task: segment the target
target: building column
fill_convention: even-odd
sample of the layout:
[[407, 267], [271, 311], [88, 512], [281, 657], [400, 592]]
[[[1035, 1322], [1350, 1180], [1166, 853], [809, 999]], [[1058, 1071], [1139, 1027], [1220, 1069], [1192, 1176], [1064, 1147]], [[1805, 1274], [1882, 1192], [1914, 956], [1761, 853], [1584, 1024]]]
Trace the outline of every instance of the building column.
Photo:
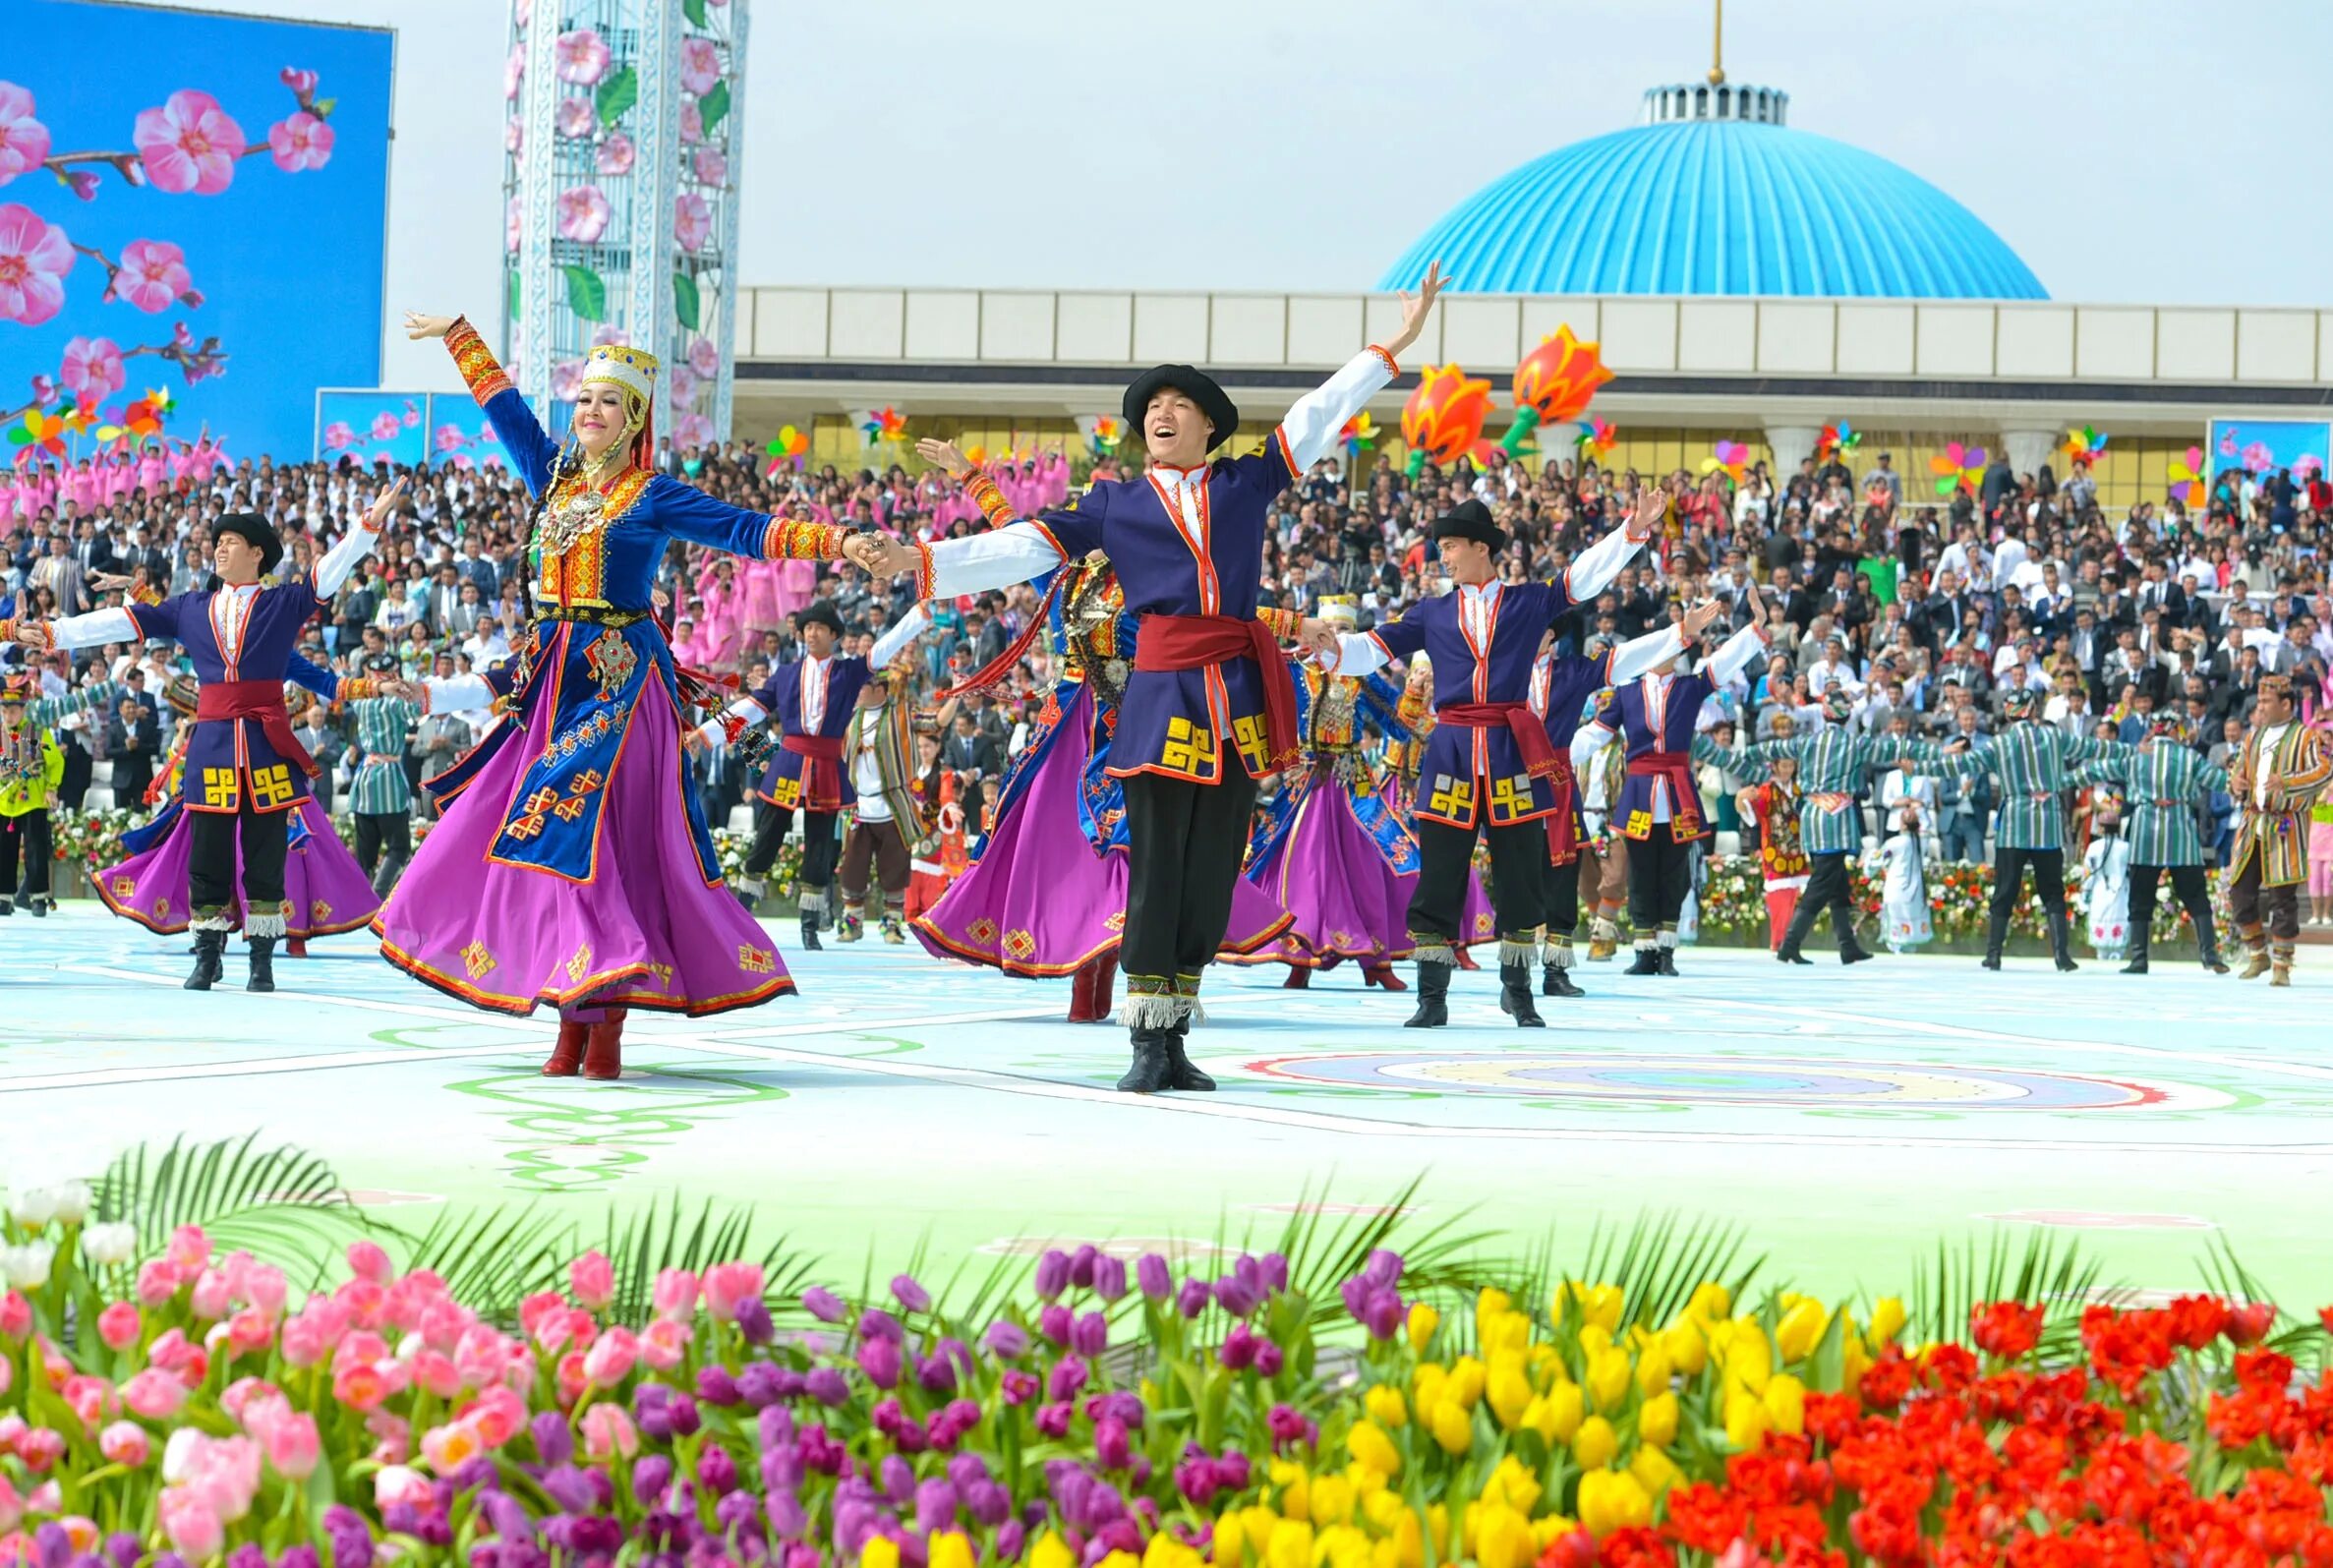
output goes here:
[[1798, 471], [1800, 463], [1815, 455], [1816, 447], [1821, 436], [1821, 427], [1795, 427], [1767, 424], [1765, 434], [1773, 453], [1773, 477], [1779, 493]]
[[2048, 462], [2063, 436], [2063, 433], [2053, 430], [2012, 430], [2003, 432], [2002, 438], [2012, 468], [2017, 476], [2037, 475], [2041, 466]]

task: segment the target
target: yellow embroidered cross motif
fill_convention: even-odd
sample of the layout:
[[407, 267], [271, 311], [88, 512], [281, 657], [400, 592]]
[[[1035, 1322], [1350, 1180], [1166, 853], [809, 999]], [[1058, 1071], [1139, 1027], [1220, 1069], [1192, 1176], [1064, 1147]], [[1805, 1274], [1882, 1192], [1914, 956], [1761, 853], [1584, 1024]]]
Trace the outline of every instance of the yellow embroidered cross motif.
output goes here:
[[288, 765], [278, 764], [262, 769], [253, 769], [251, 782], [255, 807], [262, 811], [275, 810], [289, 803], [296, 795]]
[[672, 965], [661, 963], [650, 963], [649, 969], [660, 989], [669, 989], [674, 969]]
[[152, 906], [153, 915], [159, 921], [166, 921], [170, 918], [171, 900], [166, 896], [155, 900]]
[[1257, 714], [1236, 719], [1233, 726], [1234, 746], [1251, 772], [1259, 774], [1266, 770], [1268, 756], [1267, 727], [1264, 716]]
[[1653, 825], [1651, 813], [1643, 808], [1631, 812], [1626, 825], [1625, 833], [1627, 837], [1640, 838], [1648, 836]]
[[737, 961], [741, 970], [750, 973], [767, 973], [773, 970], [775, 963], [774, 950], [762, 949], [741, 945], [738, 950]]
[[1035, 950], [1034, 934], [1024, 929], [1015, 929], [1005, 933], [1005, 949], [1012, 957], [1025, 960]]
[[569, 797], [552, 809], [563, 820], [572, 822], [580, 818], [587, 806], [587, 796], [605, 783], [604, 776], [595, 770], [586, 770], [570, 781]]
[[781, 778], [773, 782], [767, 793], [770, 803], [782, 810], [792, 810], [800, 800], [801, 788], [800, 780], [792, 778]]
[[1211, 774], [1219, 767], [1219, 753], [1211, 730], [1192, 724], [1187, 717], [1170, 718], [1159, 760], [1161, 766], [1185, 774]]
[[505, 831], [513, 838], [523, 841], [539, 836], [547, 825], [548, 813], [560, 802], [557, 792], [548, 787], [538, 787], [523, 804], [519, 814], [507, 826]]
[[332, 907], [326, 900], [317, 900], [312, 902], [310, 916], [312, 924], [320, 926], [328, 920], [332, 912]]
[[588, 942], [580, 945], [564, 965], [571, 979], [579, 981], [590, 966], [592, 958], [592, 951]]
[[222, 811], [235, 809], [239, 796], [237, 772], [233, 767], [223, 768], [204, 768], [203, 779], [204, 805], [209, 808]]
[[1493, 781], [1490, 801], [1493, 820], [1509, 821], [1530, 811], [1535, 804], [1529, 774], [1508, 777], [1502, 777]]
[[459, 953], [466, 970], [473, 980], [481, 979], [497, 966], [497, 962], [482, 941], [475, 939]]
[[112, 890], [116, 898], [127, 900], [133, 893], [135, 888], [133, 879], [126, 876], [118, 876], [112, 880]]
[[637, 655], [623, 635], [613, 628], [606, 628], [585, 652], [584, 661], [598, 686], [603, 700], [612, 698], [628, 682], [637, 666]]
[[1428, 802], [1429, 812], [1444, 817], [1471, 816], [1474, 806], [1474, 785], [1472, 780], [1462, 780], [1446, 774], [1438, 774], [1435, 779], [1435, 786]]
[[998, 934], [998, 928], [994, 922], [983, 915], [977, 918], [967, 926], [966, 933], [973, 941], [985, 947], [992, 945]]
[[1123, 911], [1116, 911], [1104, 917], [1103, 923], [1106, 929], [1110, 929], [1114, 931], [1122, 931], [1125, 923], [1125, 915]]

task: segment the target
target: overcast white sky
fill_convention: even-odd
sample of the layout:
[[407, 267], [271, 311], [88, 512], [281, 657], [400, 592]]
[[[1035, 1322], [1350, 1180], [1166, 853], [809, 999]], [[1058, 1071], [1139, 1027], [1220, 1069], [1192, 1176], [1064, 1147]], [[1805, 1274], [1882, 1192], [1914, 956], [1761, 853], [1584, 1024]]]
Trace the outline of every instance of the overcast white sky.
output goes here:
[[[745, 283], [1363, 289], [1441, 211], [1508, 168], [1568, 142], [1634, 123], [1642, 89], [1708, 70], [1711, 0], [1179, 0], [1161, 7], [1107, 0], [754, 0], [743, 123], [741, 274]], [[2333, 305], [2333, 203], [2326, 195], [2333, 109], [2321, 77], [2333, 54], [2333, 4], [2314, 0], [1956, 0], [1941, 5], [1803, 0], [1734, 0], [1726, 20], [1728, 77], [1790, 91], [1792, 123], [1902, 162], [1989, 221], [2061, 301]], [[498, 281], [504, 0], [196, 0], [209, 9], [397, 27], [399, 31], [388, 291], [391, 308], [491, 311]], [[394, 335], [383, 376], [391, 382], [442, 381], [442, 355], [415, 353]], [[2203, 217], [2242, 204], [2242, 231]]]

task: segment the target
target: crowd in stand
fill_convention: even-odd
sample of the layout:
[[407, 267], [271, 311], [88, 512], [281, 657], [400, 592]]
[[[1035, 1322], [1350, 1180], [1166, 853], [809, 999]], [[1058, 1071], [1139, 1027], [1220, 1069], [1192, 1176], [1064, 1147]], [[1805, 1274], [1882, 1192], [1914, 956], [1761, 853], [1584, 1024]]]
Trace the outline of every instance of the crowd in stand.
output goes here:
[[[2333, 540], [2333, 490], [2319, 473], [2222, 474], [2202, 506], [2143, 503], [2109, 516], [2083, 463], [2063, 481], [1995, 464], [1977, 489], [1931, 506], [1912, 501], [1888, 455], [1827, 454], [1787, 475], [1642, 475], [1582, 462], [1510, 463], [1494, 453], [1487, 468], [1428, 469], [1414, 481], [1394, 462], [1368, 462], [1357, 484], [1335, 459], [1306, 475], [1280, 497], [1263, 576], [1265, 604], [1310, 610], [1326, 595], [1358, 598], [1365, 626], [1442, 587], [1431, 563], [1430, 521], [1470, 493], [1490, 502], [1514, 541], [1502, 569], [1511, 578], [1544, 575], [1612, 525], [1643, 484], [1663, 485], [1674, 498], [1666, 536], [1570, 629], [1581, 643], [1636, 635], [1715, 594], [1744, 622], [1752, 581], [1762, 587], [1773, 654], [1727, 701], [1745, 736], [1768, 737], [1785, 714], [1804, 731], [1834, 685], [1855, 694], [1861, 726], [1987, 742], [2004, 693], [2019, 685], [2046, 693], [2045, 719], [2071, 731], [2133, 738], [2166, 713], [2186, 721], [2188, 743], [2220, 759], [2241, 733], [2263, 673], [2292, 675], [2306, 718], [2323, 714], [2333, 636], [2324, 552]], [[181, 593], [206, 578], [210, 522], [230, 509], [261, 511], [290, 539], [289, 571], [307, 566], [391, 478], [388, 470], [260, 459], [100, 484], [85, 473], [28, 468], [0, 481], [0, 615], [76, 614], [139, 592]], [[524, 489], [492, 466], [418, 472], [394, 545], [347, 585], [308, 636], [308, 657], [344, 674], [456, 674], [492, 667], [524, 632]], [[747, 562], [675, 544], [659, 574], [658, 611], [680, 663], [754, 686], [796, 652], [795, 614], [815, 600], [832, 603], [861, 650], [908, 608], [911, 584], [872, 584], [847, 563]], [[739, 506], [933, 538], [978, 530], [980, 510], [937, 470], [779, 469], [736, 445], [667, 456], [669, 470]], [[50, 656], [41, 680], [54, 693], [106, 670], [131, 690], [114, 715], [70, 722], [63, 805], [82, 806], [96, 779], [113, 804], [135, 807], [169, 747], [174, 717], [160, 698], [176, 650], [161, 645]], [[949, 772], [971, 814], [1035, 726], [1048, 671], [1040, 638], [1008, 685], [967, 698], [945, 734], [923, 737], [919, 768]], [[1040, 607], [1026, 587], [935, 607], [935, 630], [911, 654], [930, 692], [1002, 655]], [[457, 758], [490, 720], [485, 713], [430, 713], [409, 728], [402, 764], [416, 780]], [[1977, 786], [1945, 784], [1932, 846], [1956, 858], [1979, 858], [1992, 805]], [[1066, 504], [1080, 476], [1060, 452], [992, 468], [1018, 509]], [[297, 722], [329, 785], [355, 766], [360, 744], [346, 714], [317, 703]], [[697, 759], [713, 823], [728, 824], [752, 785], [738, 757], [718, 745]], [[1720, 826], [1729, 825], [1734, 782], [1713, 773], [1705, 782]], [[2317, 853], [2333, 859], [2333, 822], [2318, 822]]]

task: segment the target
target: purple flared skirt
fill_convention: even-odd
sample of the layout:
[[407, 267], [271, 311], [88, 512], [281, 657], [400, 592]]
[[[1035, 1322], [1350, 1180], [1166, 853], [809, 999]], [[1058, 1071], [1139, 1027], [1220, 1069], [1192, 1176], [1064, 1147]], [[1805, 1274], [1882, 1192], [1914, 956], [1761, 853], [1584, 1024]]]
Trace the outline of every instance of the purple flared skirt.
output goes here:
[[494, 856], [498, 836], [523, 808], [514, 798], [531, 763], [546, 754], [560, 721], [557, 700], [535, 701], [522, 733], [505, 737], [443, 810], [374, 923], [385, 958], [422, 981], [483, 1009], [524, 1016], [539, 1006], [626, 1007], [705, 1016], [756, 1005], [795, 988], [770, 937], [701, 861], [693, 793], [684, 786], [677, 711], [665, 681], [651, 676], [625, 715], [620, 748], [605, 782], [589, 874], [582, 879]]
[[[932, 909], [911, 923], [919, 940], [934, 957], [962, 958], [1024, 977], [1066, 976], [1089, 960], [1116, 952], [1121, 945], [1127, 898], [1129, 856], [1122, 849], [1096, 853], [1084, 831], [1080, 813], [1080, 780], [1090, 753], [1091, 692], [1082, 689], [1024, 792], [1000, 819], [980, 859], [953, 884]], [[1236, 881], [1231, 917], [1221, 956], [1228, 958], [1268, 948], [1289, 928], [1289, 915], [1244, 876]]]
[[[305, 841], [286, 855], [283, 908], [287, 937], [305, 939], [351, 931], [369, 923], [380, 904], [361, 867], [337, 836], [325, 813], [312, 796], [295, 808], [308, 829]], [[145, 851], [99, 873], [95, 885], [100, 898], [113, 912], [162, 934], [184, 932], [190, 924], [189, 871], [194, 815], [180, 807], [163, 838]], [[240, 927], [245, 913], [241, 903], [242, 855], [237, 848], [237, 904], [231, 916]]]

